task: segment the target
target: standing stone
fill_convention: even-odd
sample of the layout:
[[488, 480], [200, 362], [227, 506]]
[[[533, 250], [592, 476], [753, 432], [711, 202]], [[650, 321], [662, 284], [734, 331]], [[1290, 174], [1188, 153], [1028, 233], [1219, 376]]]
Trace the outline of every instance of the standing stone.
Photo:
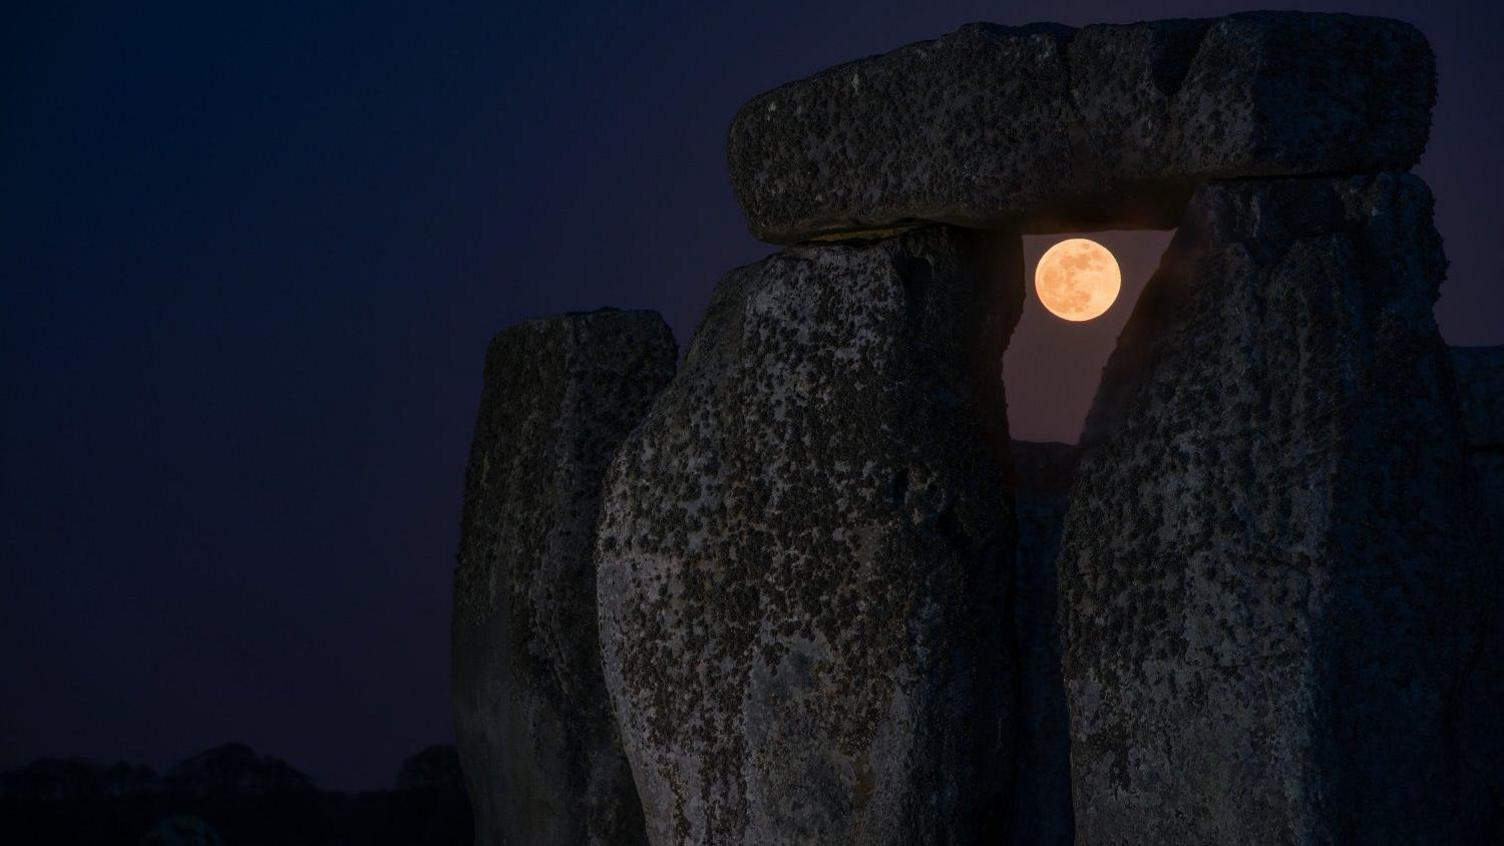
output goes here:
[[643, 840], [641, 811], [614, 725], [601, 672], [595, 614], [596, 566], [593, 551], [602, 477], [615, 448], [642, 417], [673, 372], [677, 349], [670, 331], [656, 313], [605, 311], [531, 321], [498, 334], [488, 351], [479, 416], [467, 471], [453, 621], [453, 705], [460, 756], [476, 817], [476, 844], [631, 844]]
[[1504, 346], [1452, 348], [1471, 460], [1477, 476], [1489, 533], [1487, 543], [1492, 551], [1489, 574], [1483, 580], [1486, 608], [1482, 646], [1470, 657], [1468, 678], [1465, 683], [1461, 733], [1466, 801], [1485, 811], [1483, 842], [1504, 843], [1504, 722], [1499, 711], [1504, 700]]
[[1022, 302], [1017, 236], [1000, 246], [1005, 273], [979, 273], [981, 246], [956, 230], [934, 228], [871, 244], [797, 247], [731, 273], [719, 286], [679, 375], [620, 450], [608, 476], [599, 540], [600, 626], [605, 673], [654, 844], [844, 844], [971, 843], [1006, 826], [1012, 765], [1006, 595], [1015, 538], [1003, 478], [1008, 453], [999, 360]]
[[1013, 611], [1015, 644], [1019, 660], [1017, 802], [1012, 842], [1021, 846], [1070, 846], [1074, 841], [1070, 787], [1069, 722], [1061, 672], [1062, 651], [1058, 615], [1058, 571], [1056, 563], [1078, 451], [1072, 444], [1013, 441], [1013, 496], [1019, 529]]
[[1426, 144], [1435, 92], [1434, 57], [1422, 33], [1406, 23], [1378, 18], [1292, 12], [1256, 12], [1217, 18], [1085, 27], [968, 25], [946, 36], [837, 66], [762, 94], [740, 109], [729, 130], [728, 163], [734, 188], [755, 236], [778, 244], [933, 222], [982, 227], [1005, 225], [1043, 232], [1093, 228], [1169, 228], [1175, 225], [1195, 185], [1212, 178], [1408, 169]]
[[1174, 241], [1124, 330], [1089, 418], [1060, 558], [1076, 828], [1079, 843], [1459, 843], [1471, 840], [1459, 791], [1456, 741], [1460, 680], [1477, 643], [1479, 521], [1447, 354], [1431, 312], [1445, 266], [1427, 187], [1413, 175], [1212, 183], [1198, 189]]

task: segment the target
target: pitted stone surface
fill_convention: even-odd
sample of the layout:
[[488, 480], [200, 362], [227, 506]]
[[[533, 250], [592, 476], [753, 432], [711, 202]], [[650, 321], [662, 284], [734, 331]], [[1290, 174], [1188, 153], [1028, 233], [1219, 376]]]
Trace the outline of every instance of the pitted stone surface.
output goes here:
[[1062, 653], [1058, 616], [1058, 572], [1056, 561], [1079, 448], [1069, 444], [1014, 441], [1012, 446], [1014, 500], [1019, 534], [1013, 607], [1016, 650], [1019, 657], [1017, 804], [1012, 842], [1024, 846], [1069, 846], [1074, 843], [1070, 786], [1069, 725], [1061, 672]]
[[615, 728], [601, 671], [596, 630], [594, 537], [599, 510], [601, 481], [612, 454], [673, 374], [677, 350], [671, 333], [657, 313], [602, 310], [528, 322], [497, 334], [488, 351], [480, 410], [467, 471], [453, 620], [453, 706], [460, 756], [476, 816], [477, 844], [630, 844], [645, 839], [641, 811]]
[[1125, 327], [1087, 424], [1060, 560], [1076, 828], [1079, 843], [1476, 842], [1475, 808], [1460, 800], [1457, 742], [1460, 682], [1479, 643], [1480, 525], [1448, 357], [1431, 312], [1445, 265], [1427, 188], [1414, 176], [1384, 176], [1214, 183], [1197, 190], [1174, 242]]
[[1405, 23], [1375, 17], [1262, 11], [1219, 18], [1086, 27], [969, 25], [946, 36], [833, 68], [758, 96], [740, 110], [729, 129], [728, 157], [733, 186], [756, 237], [782, 244], [932, 221], [983, 228], [1004, 224], [1041, 232], [1102, 228], [1173, 228], [1195, 184], [1215, 178], [1409, 169], [1426, 146], [1435, 88], [1434, 57], [1423, 35]]
[[877, 844], [974, 842], [1005, 827], [1012, 762], [1006, 590], [1015, 536], [1003, 478], [1008, 448], [998, 361], [1022, 301], [1018, 237], [1008, 239], [1005, 279], [975, 273], [970, 241], [954, 230], [932, 228], [874, 244], [794, 248], [731, 273], [720, 284], [680, 373], [619, 452], [608, 476], [599, 539], [600, 628], [605, 671], [653, 843], [772, 843]]

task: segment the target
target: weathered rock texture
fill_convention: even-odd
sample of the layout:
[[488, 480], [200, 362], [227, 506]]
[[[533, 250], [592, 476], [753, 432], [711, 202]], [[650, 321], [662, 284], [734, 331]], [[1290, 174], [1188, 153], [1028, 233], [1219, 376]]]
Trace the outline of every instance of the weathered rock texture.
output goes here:
[[1423, 35], [1398, 21], [1342, 15], [1263, 12], [1220, 18], [1087, 27], [970, 25], [942, 38], [836, 67], [761, 95], [740, 109], [729, 130], [728, 155], [733, 185], [756, 237], [782, 243], [931, 221], [985, 228], [1005, 223], [1030, 231], [1173, 227], [1195, 185], [1210, 178], [1408, 169], [1425, 148], [1434, 96], [1434, 57]]
[[1158, 273], [1149, 282], [1111, 358], [1089, 419], [1060, 557], [1076, 830], [1080, 843], [1472, 843], [1459, 793], [1456, 742], [1459, 680], [1477, 640], [1478, 517], [1449, 361], [1430, 312], [1445, 265], [1427, 187], [1411, 175], [1231, 182], [1200, 187]]
[[1480, 496], [1489, 532], [1482, 544], [1492, 553], [1488, 562], [1490, 569], [1481, 584], [1485, 606], [1484, 637], [1479, 649], [1472, 654], [1464, 692], [1461, 738], [1466, 786], [1464, 794], [1473, 807], [1485, 809], [1484, 836], [1479, 842], [1504, 843], [1504, 700], [1504, 346], [1452, 348], [1470, 454], [1479, 483]]
[[488, 352], [480, 410], [467, 473], [453, 623], [453, 704], [459, 750], [476, 817], [478, 844], [614, 844], [640, 842], [644, 836], [640, 808], [614, 726], [601, 671], [596, 631], [594, 538], [599, 510], [601, 481], [614, 449], [642, 417], [672, 375], [677, 351], [670, 331], [655, 313], [603, 311], [528, 322], [498, 334]]
[[1074, 842], [1070, 786], [1069, 723], [1061, 673], [1062, 650], [1058, 620], [1058, 573], [1056, 561], [1078, 453], [1074, 445], [1015, 441], [1012, 446], [1014, 503], [1019, 531], [1013, 608], [1015, 649], [1019, 657], [1018, 711], [1017, 806], [1011, 842], [1025, 846], [1068, 846]]
[[679, 375], [617, 455], [608, 478], [599, 539], [600, 630], [606, 675], [653, 843], [970, 843], [1005, 826], [1011, 774], [1006, 585], [1015, 539], [1004, 479], [1008, 448], [998, 362], [1021, 303], [1019, 239], [1007, 239], [1006, 279], [980, 275], [961, 232], [932, 228], [874, 244], [795, 248], [733, 272], [720, 283]]

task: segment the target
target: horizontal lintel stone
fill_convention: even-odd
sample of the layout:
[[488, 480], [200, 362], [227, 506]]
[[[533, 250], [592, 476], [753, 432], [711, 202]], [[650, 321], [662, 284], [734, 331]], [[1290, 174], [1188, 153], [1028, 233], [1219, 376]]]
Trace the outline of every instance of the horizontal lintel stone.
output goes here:
[[974, 23], [940, 38], [838, 66], [760, 95], [740, 109], [729, 130], [728, 157], [732, 183], [754, 236], [777, 244], [833, 238], [930, 221], [976, 228], [1004, 225], [1035, 232], [1106, 228], [1172, 228], [1196, 185], [1209, 179], [1407, 170], [1425, 148], [1435, 96], [1435, 57], [1421, 32], [1398, 20], [1335, 14], [1260, 12], [1215, 18], [1073, 28], [1047, 23], [1016, 28]]

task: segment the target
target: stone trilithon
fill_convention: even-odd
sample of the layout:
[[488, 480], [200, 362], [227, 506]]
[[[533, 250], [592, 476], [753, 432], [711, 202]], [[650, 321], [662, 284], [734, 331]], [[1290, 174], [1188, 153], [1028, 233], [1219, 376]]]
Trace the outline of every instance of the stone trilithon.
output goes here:
[[[1427, 145], [1436, 63], [1424, 36], [1401, 22], [1344, 15], [1250, 13], [1221, 18], [1088, 27], [971, 25], [938, 39], [836, 67], [755, 97], [734, 116], [727, 141], [730, 178], [753, 235], [786, 248], [723, 279], [676, 377], [672, 338], [649, 314], [572, 315], [508, 330], [493, 346], [467, 484], [455, 612], [455, 716], [482, 843], [826, 844], [1455, 843], [1504, 841], [1501, 580], [1477, 481], [1497, 493], [1504, 464], [1504, 356], [1494, 349], [1449, 353], [1430, 313], [1445, 267], [1428, 188], [1408, 172]], [[1136, 307], [1106, 370], [1079, 449], [1018, 445], [1011, 460], [999, 362], [1024, 295], [1020, 233], [1178, 227], [1177, 236]]]

